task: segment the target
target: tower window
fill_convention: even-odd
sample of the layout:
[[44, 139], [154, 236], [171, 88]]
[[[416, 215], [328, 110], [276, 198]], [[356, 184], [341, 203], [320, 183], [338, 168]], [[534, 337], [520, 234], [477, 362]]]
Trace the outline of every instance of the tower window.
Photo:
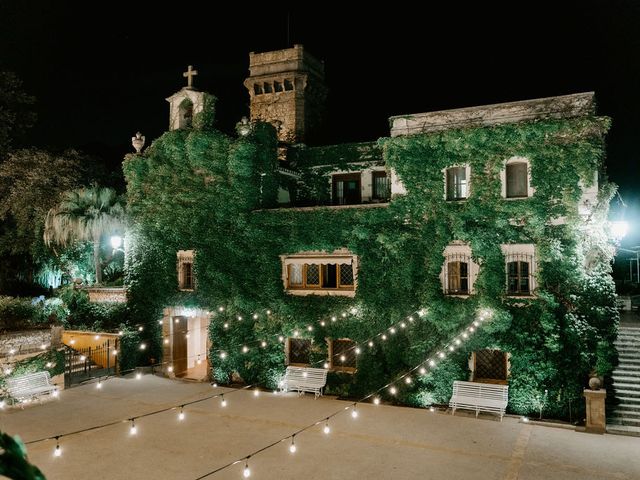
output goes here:
[[286, 91], [290, 91], [294, 89], [293, 87], [293, 83], [289, 79], [285, 79], [284, 82], [284, 90]]
[[271, 83], [266, 82], [265, 81], [263, 85], [264, 87], [264, 93], [271, 93], [273, 92], [273, 88]]
[[193, 115], [193, 103], [189, 99], [185, 98], [181, 103], [179, 109], [179, 128], [187, 128], [191, 127], [192, 123]]
[[281, 82], [275, 81], [274, 82], [274, 88], [275, 92], [281, 92], [283, 91], [283, 87]]
[[255, 96], [256, 95], [261, 95], [263, 92], [262, 86], [261, 85], [256, 83], [256, 84], [253, 85], [254, 89]]

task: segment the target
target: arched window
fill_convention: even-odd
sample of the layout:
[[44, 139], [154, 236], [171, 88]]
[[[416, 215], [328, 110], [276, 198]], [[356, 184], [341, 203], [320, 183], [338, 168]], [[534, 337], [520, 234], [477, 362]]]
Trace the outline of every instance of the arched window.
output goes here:
[[185, 98], [181, 103], [179, 109], [179, 128], [188, 128], [192, 126], [193, 114], [193, 103], [189, 99]]

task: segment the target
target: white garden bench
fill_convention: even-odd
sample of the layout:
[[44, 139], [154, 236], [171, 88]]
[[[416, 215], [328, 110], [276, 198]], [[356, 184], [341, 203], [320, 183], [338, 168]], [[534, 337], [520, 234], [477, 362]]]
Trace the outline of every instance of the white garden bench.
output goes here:
[[46, 394], [53, 394], [57, 391], [57, 387], [50, 382], [50, 376], [48, 371], [42, 371], [9, 378], [6, 381], [6, 386], [9, 396], [15, 401], [22, 402]]
[[327, 369], [304, 367], [288, 366], [286, 370], [285, 375], [282, 381], [282, 388], [285, 392], [296, 391], [300, 394], [307, 392], [314, 393], [315, 398], [322, 395], [322, 390], [326, 384]]
[[479, 412], [482, 411], [499, 414], [501, 422], [505, 412], [508, 401], [508, 386], [504, 385], [459, 381], [454, 381], [453, 386], [453, 394], [448, 405], [452, 410], [452, 416], [457, 408], [464, 409], [474, 410], [477, 418]]

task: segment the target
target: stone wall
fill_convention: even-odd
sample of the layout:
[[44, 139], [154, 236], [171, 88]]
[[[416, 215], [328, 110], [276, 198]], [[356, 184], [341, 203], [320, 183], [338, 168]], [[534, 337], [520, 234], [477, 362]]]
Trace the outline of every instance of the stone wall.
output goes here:
[[127, 299], [126, 294], [126, 288], [87, 288], [86, 290], [89, 295], [89, 301], [92, 303], [126, 303]]
[[39, 330], [26, 330], [0, 334], [0, 357], [18, 356], [30, 353], [43, 351], [51, 347], [52, 339], [52, 329], [43, 329]]

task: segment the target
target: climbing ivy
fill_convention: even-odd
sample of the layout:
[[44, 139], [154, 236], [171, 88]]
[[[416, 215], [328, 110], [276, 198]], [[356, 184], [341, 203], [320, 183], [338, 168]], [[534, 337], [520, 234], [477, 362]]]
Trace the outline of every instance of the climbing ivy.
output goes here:
[[[127, 240], [130, 252], [125, 267], [131, 317], [148, 325], [144, 333], [151, 348], [143, 354], [159, 359], [162, 309], [169, 306], [197, 307], [215, 312], [209, 333], [214, 349], [229, 352], [225, 359], [212, 356], [213, 375], [223, 383], [238, 375], [246, 382], [274, 386], [284, 369], [283, 345], [273, 340], [297, 331], [313, 341], [312, 362], [326, 359], [326, 338], [349, 338], [361, 342], [424, 306], [428, 313], [411, 327], [359, 356], [357, 374], [330, 374], [328, 391], [355, 398], [381, 386], [396, 375], [417, 364], [474, 318], [479, 309], [492, 309], [492, 320], [472, 339], [429, 374], [400, 391], [396, 401], [417, 405], [448, 401], [452, 380], [468, 378], [468, 353], [479, 348], [499, 348], [510, 353], [510, 411], [524, 414], [543, 409], [547, 415], [566, 416], [572, 402], [573, 409], [591, 370], [598, 367], [604, 375], [616, 359], [612, 344], [616, 329], [615, 294], [608, 267], [610, 251], [597, 219], [602, 220], [613, 191], [602, 177], [601, 199], [594, 209], [591, 233], [584, 232], [577, 208], [582, 186], [592, 184], [595, 171], [601, 170], [608, 120], [598, 116], [446, 131], [380, 140], [372, 149], [383, 157], [365, 159], [382, 161], [395, 170], [409, 193], [394, 199], [387, 208], [274, 209], [281, 180], [277, 173], [277, 141], [272, 127], [257, 122], [249, 135], [232, 138], [211, 128], [211, 121], [163, 134], [142, 154], [127, 156], [124, 166], [133, 227]], [[357, 296], [353, 299], [333, 296], [289, 296], [283, 291], [281, 255], [314, 250], [332, 251], [344, 247], [359, 256]], [[505, 296], [504, 260], [499, 246], [504, 243], [535, 243], [538, 261], [538, 289], [534, 297], [514, 300]], [[467, 241], [481, 270], [475, 284], [476, 294], [466, 299], [443, 296], [440, 280], [444, 247], [454, 240]], [[292, 152], [303, 180], [316, 176], [317, 186], [309, 189], [317, 199], [327, 198], [329, 182], [318, 173], [318, 162], [304, 159], [321, 157], [330, 169], [352, 165], [354, 145]], [[534, 197], [509, 202], [501, 198], [500, 171], [512, 155], [529, 158]], [[471, 165], [471, 196], [464, 202], [444, 202], [443, 168], [460, 162]], [[177, 291], [176, 251], [195, 249], [196, 291]], [[319, 328], [318, 322], [354, 307], [358, 312]], [[266, 348], [255, 348], [263, 338], [270, 340]], [[255, 346], [243, 353], [241, 346], [248, 344]]]

